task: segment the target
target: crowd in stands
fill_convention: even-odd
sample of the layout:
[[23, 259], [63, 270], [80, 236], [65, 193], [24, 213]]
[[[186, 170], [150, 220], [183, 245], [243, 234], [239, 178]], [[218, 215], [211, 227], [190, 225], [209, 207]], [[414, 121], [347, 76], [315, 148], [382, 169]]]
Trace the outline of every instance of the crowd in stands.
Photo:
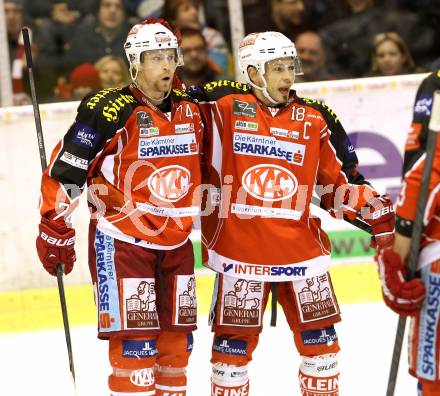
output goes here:
[[[79, 99], [92, 89], [122, 86], [130, 80], [123, 45], [131, 26], [149, 16], [162, 17], [181, 30], [185, 66], [179, 70], [180, 77], [186, 85], [200, 84], [220, 78], [234, 78], [227, 0], [4, 0], [4, 6], [15, 104], [29, 104], [25, 58], [21, 28], [28, 25], [32, 33], [32, 42], [38, 98], [42, 102]], [[385, 76], [430, 71], [440, 66], [440, 0], [243, 0], [245, 33], [269, 30], [281, 31], [294, 41], [303, 65], [304, 75], [297, 77], [297, 82], [303, 82], [372, 76]]]

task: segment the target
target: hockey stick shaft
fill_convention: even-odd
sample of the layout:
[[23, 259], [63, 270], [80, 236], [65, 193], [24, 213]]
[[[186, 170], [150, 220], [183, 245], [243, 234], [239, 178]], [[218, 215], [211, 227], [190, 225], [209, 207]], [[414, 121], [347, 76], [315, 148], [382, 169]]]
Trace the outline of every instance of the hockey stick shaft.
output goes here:
[[[345, 221], [358, 228], [370, 234], [372, 234], [372, 230], [370, 225], [363, 221], [357, 218], [353, 219], [351, 219], [346, 216], [344, 216], [344, 221]], [[312, 204], [324, 210], [326, 209], [322, 207], [321, 206], [320, 201], [317, 197], [313, 196], [311, 200]]]
[[[408, 256], [407, 273], [407, 279], [409, 280], [414, 278], [417, 271], [418, 260], [420, 245], [420, 241], [423, 230], [425, 209], [428, 197], [430, 180], [437, 142], [437, 134], [440, 130], [440, 91], [436, 91], [434, 94], [431, 120], [429, 124], [428, 135], [426, 146], [426, 152], [425, 163], [423, 171], [415, 218], [412, 231], [410, 247]], [[394, 395], [405, 329], [406, 323], [406, 317], [400, 316], [398, 324], [396, 334], [394, 347], [389, 375], [387, 391], [386, 396], [392, 396]]]
[[[47, 167], [47, 163], [45, 150], [43, 133], [40, 114], [38, 103], [36, 96], [35, 82], [33, 72], [33, 62], [28, 27], [23, 27], [22, 32], [23, 38], [29, 78], [30, 88], [37, 135], [40, 159], [42, 169], [43, 173]], [[57, 264], [57, 281], [61, 307], [64, 327], [65, 336], [69, 360], [69, 365], [74, 385], [75, 385], [75, 374], [69, 323], [68, 318], [67, 307], [64, 289], [63, 276], [63, 268], [62, 264]]]

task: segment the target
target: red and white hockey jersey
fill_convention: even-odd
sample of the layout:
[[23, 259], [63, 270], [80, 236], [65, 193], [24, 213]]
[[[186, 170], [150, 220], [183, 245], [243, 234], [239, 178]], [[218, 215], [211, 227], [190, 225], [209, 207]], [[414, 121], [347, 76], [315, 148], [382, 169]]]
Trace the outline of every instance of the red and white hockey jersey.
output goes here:
[[151, 248], [172, 249], [186, 242], [192, 227], [193, 219], [199, 212], [200, 202], [198, 194], [193, 193], [200, 183], [200, 147], [203, 128], [198, 107], [185, 92], [173, 90], [170, 96], [170, 112], [169, 116], [152, 104], [133, 84], [125, 88], [102, 90], [85, 98], [80, 105], [76, 119], [62, 140], [54, 149], [50, 163], [43, 176], [42, 183], [41, 215], [63, 222], [74, 207], [85, 184], [88, 186], [88, 201], [92, 214], [92, 220], [101, 231], [117, 239]]
[[204, 177], [205, 189], [202, 223], [203, 244], [209, 256], [207, 265], [218, 272], [243, 278], [271, 281], [280, 281], [306, 278], [327, 272], [330, 260], [330, 244], [327, 236], [320, 227], [319, 219], [311, 217], [309, 206], [316, 185], [321, 185], [318, 189], [325, 207], [329, 210], [347, 209], [356, 212], [365, 205], [369, 198], [377, 194], [355, 169], [357, 160], [353, 147], [335, 114], [319, 101], [299, 98], [292, 92], [293, 101], [281, 108], [268, 108], [257, 100], [247, 85], [229, 81], [220, 81], [205, 85], [203, 89], [192, 87], [188, 93], [196, 99], [201, 107], [205, 122], [204, 161], [206, 169]]
[[[414, 106], [412, 126], [406, 141], [403, 171], [404, 175], [401, 192], [397, 201], [396, 217], [396, 230], [401, 234], [408, 237], [412, 235], [413, 222], [415, 218], [418, 199], [423, 171], [425, 164], [428, 129], [432, 108], [434, 91], [440, 90], [440, 70], [425, 78], [418, 90]], [[440, 244], [430, 244], [435, 241], [440, 241], [440, 140], [438, 137], [430, 181], [428, 198], [424, 216], [424, 231], [422, 237], [422, 247], [426, 247], [421, 254], [420, 261], [422, 266], [440, 258]]]

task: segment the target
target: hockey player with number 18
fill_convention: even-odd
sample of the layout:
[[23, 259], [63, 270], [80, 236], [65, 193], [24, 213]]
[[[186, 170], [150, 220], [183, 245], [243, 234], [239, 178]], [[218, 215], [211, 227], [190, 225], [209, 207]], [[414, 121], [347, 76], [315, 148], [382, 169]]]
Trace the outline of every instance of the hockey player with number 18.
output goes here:
[[[328, 270], [330, 262], [330, 244], [318, 218], [311, 216], [309, 207], [313, 191], [317, 189], [324, 207], [336, 217], [360, 218], [371, 224], [377, 245], [389, 245], [394, 229], [393, 205], [386, 196], [380, 196], [356, 170], [357, 158], [346, 134], [336, 115], [325, 105], [316, 100], [300, 98], [291, 87], [300, 68], [294, 44], [285, 36], [274, 31], [247, 35], [241, 43], [238, 56], [239, 66], [248, 85], [230, 81], [219, 81], [206, 84], [203, 88], [194, 87], [186, 91], [197, 100], [202, 110], [205, 126], [203, 178], [207, 189], [203, 202], [202, 233], [206, 265], [217, 272], [212, 308], [214, 338], [212, 350], [212, 396], [237, 394], [243, 396], [249, 394], [248, 366], [262, 330], [262, 320], [271, 285], [278, 287], [278, 295], [302, 360], [299, 370], [299, 382], [302, 394], [309, 396], [338, 396], [338, 339], [333, 325], [340, 320], [340, 313]], [[276, 394], [291, 394], [291, 389], [277, 389]]]
[[133, 83], [123, 88], [101, 90], [84, 98], [79, 107], [76, 119], [60, 143], [56, 146], [42, 180], [41, 219], [36, 245], [39, 257], [48, 273], [55, 275], [57, 263], [63, 264], [66, 275], [71, 271], [75, 260], [75, 231], [70, 227], [69, 218], [83, 187], [87, 182], [89, 207], [92, 213], [89, 231], [89, 266], [95, 290], [96, 305], [98, 310], [98, 337], [109, 340], [109, 358], [113, 371], [109, 378], [110, 395], [169, 395], [184, 396], [186, 392], [186, 368], [193, 343], [192, 332], [196, 327], [196, 307], [194, 285], [194, 261], [193, 248], [189, 237], [194, 217], [199, 211], [199, 202], [193, 201], [194, 191], [200, 183], [200, 147], [202, 136], [202, 125], [197, 105], [182, 90], [172, 89], [176, 68], [183, 63], [177, 37], [166, 22], [159, 20], [148, 20], [134, 26], [129, 33], [125, 45]]

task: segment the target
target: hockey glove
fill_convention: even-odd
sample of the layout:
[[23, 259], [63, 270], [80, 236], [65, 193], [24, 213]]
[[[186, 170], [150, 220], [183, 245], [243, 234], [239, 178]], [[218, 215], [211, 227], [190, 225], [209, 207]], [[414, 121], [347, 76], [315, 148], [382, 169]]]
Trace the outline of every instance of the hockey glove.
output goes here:
[[380, 250], [376, 258], [380, 279], [383, 298], [387, 306], [401, 316], [413, 316], [417, 314], [422, 304], [425, 297], [425, 287], [421, 280], [417, 278], [407, 281], [405, 280], [406, 270], [399, 255], [392, 249]]
[[371, 226], [373, 235], [371, 247], [381, 249], [391, 248], [394, 240], [395, 218], [395, 214], [392, 202], [387, 195], [383, 195], [372, 199], [369, 204], [362, 208], [360, 212], [360, 218], [365, 222]]
[[56, 276], [57, 272], [56, 268], [58, 264], [64, 265], [64, 273], [67, 274], [71, 272], [76, 258], [74, 247], [75, 239], [75, 231], [68, 227], [47, 219], [43, 217], [39, 226], [39, 234], [36, 240], [36, 246], [38, 255], [46, 271], [50, 274]]

